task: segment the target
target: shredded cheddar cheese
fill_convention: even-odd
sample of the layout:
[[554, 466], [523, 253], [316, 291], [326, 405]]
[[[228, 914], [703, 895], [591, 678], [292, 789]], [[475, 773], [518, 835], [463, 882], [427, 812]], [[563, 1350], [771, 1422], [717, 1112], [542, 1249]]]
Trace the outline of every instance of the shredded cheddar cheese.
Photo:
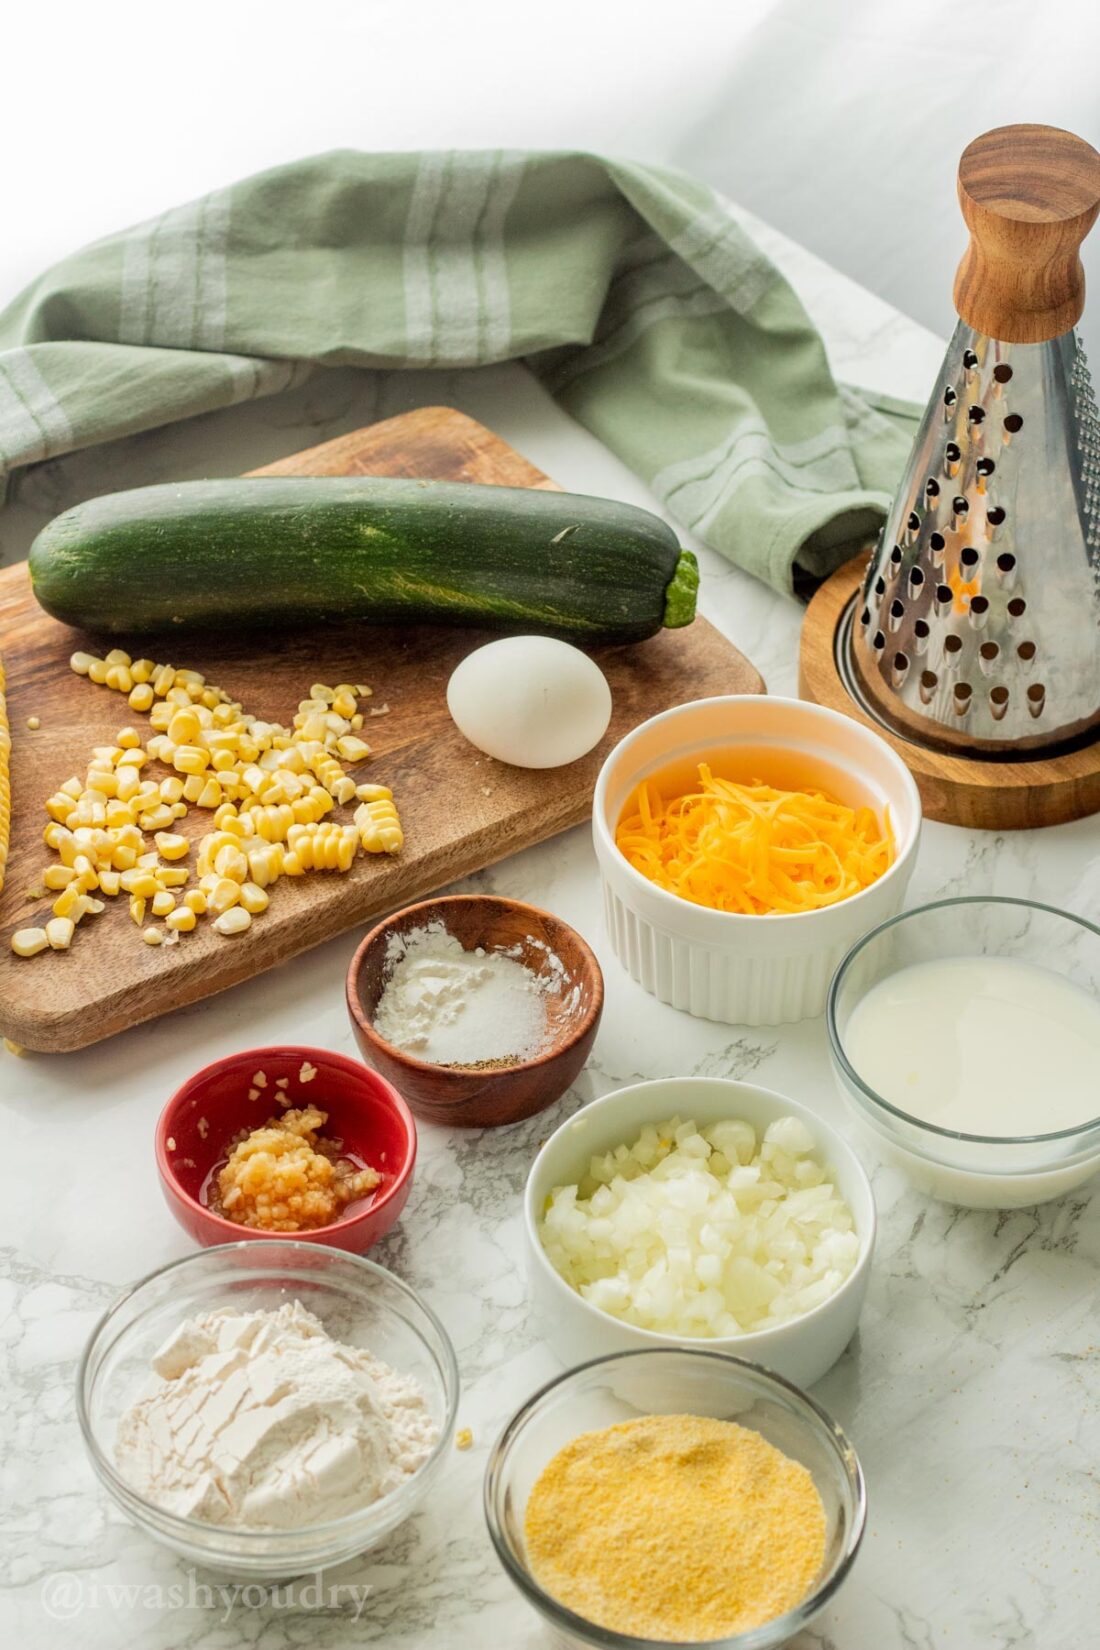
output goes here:
[[699, 765], [699, 789], [667, 799], [652, 780], [641, 784], [617, 827], [616, 844], [632, 867], [658, 886], [690, 902], [724, 912], [758, 914], [807, 912], [834, 904], [872, 885], [894, 863], [895, 845], [888, 814], [881, 825], [872, 808], [851, 808], [820, 792], [781, 790], [757, 781], [747, 784], [714, 776], [706, 763]]
[[547, 1463], [532, 1490], [524, 1516], [527, 1553], [533, 1575], [552, 1596], [590, 1622], [613, 1631], [671, 1643], [696, 1643], [749, 1631], [790, 1610], [807, 1596], [820, 1572], [826, 1545], [826, 1516], [811, 1473], [753, 1431], [731, 1422], [688, 1415], [653, 1415], [578, 1436]]

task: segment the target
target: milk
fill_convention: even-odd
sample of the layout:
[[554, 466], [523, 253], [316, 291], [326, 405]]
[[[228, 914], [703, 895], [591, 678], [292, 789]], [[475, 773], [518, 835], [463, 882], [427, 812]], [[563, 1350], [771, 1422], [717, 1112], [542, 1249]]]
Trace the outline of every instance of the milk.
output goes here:
[[948, 958], [911, 965], [878, 982], [854, 1008], [843, 1036], [844, 1049], [855, 1072], [881, 1098], [913, 1118], [953, 1131], [1006, 1138], [1050, 1133], [1087, 1124], [1100, 1116], [1100, 1000], [1061, 975], [1012, 957], [980, 956]]

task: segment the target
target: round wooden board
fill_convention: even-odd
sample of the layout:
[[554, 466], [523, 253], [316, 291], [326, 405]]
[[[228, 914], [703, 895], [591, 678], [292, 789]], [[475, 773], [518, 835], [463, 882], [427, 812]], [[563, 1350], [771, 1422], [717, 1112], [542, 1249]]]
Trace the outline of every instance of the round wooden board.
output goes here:
[[801, 696], [847, 715], [880, 734], [908, 766], [917, 784], [927, 818], [978, 829], [1012, 830], [1064, 823], [1100, 811], [1100, 741], [1066, 755], [1012, 763], [951, 756], [908, 741], [883, 728], [853, 701], [842, 680], [836, 663], [835, 637], [843, 615], [863, 576], [867, 558], [860, 556], [846, 564], [821, 586], [812, 599], [803, 622], [800, 645], [799, 686]]

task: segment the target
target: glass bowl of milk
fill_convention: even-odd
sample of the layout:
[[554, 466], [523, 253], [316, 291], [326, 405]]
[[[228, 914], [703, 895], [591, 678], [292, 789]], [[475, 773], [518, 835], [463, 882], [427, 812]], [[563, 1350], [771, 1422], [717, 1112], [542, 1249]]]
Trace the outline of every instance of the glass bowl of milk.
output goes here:
[[930, 1196], [963, 1206], [997, 1208], [1023, 1207], [1063, 1195], [1100, 1170], [1100, 929], [1080, 918], [1033, 901], [963, 896], [904, 912], [867, 933], [847, 953], [831, 982], [826, 1015], [835, 1078], [864, 1139]]

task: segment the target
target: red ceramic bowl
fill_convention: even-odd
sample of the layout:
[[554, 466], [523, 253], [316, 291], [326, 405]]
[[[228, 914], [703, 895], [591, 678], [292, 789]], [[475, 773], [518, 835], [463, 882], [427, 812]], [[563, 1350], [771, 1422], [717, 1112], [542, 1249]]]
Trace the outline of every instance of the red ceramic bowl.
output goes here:
[[[415, 1122], [400, 1094], [383, 1077], [357, 1061], [323, 1049], [288, 1045], [247, 1050], [213, 1062], [189, 1078], [168, 1101], [157, 1123], [155, 1146], [158, 1173], [169, 1208], [186, 1231], [203, 1247], [235, 1241], [294, 1238], [362, 1254], [389, 1231], [399, 1218], [410, 1191], [417, 1146]], [[378, 1171], [384, 1178], [369, 1196], [352, 1204], [342, 1218], [326, 1226], [299, 1233], [264, 1232], [232, 1223], [208, 1208], [200, 1195], [211, 1170], [226, 1155], [227, 1143], [243, 1129], [258, 1127], [278, 1111], [276, 1079], [289, 1078], [287, 1091], [293, 1105], [315, 1104], [329, 1115], [324, 1133], [340, 1139], [349, 1153]], [[269, 1082], [256, 1101], [248, 1098], [255, 1072], [265, 1071]], [[305, 1061], [316, 1068], [316, 1076], [303, 1085], [298, 1076]]]

